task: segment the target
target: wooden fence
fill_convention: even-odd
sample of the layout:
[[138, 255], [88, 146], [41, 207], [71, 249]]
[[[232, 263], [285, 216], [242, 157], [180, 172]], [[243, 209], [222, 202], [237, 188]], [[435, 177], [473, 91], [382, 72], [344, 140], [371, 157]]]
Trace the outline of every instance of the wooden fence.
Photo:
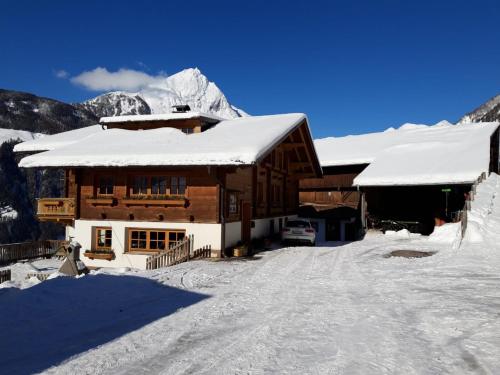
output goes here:
[[20, 243], [6, 244], [0, 244], [0, 264], [4, 264], [18, 261], [53, 256], [64, 241], [59, 241], [45, 240], [43, 241], [37, 241]]
[[194, 236], [190, 235], [183, 240], [177, 243], [168, 249], [148, 257], [146, 261], [146, 269], [151, 270], [174, 265], [180, 263], [189, 261], [190, 259], [194, 259], [210, 257], [211, 253], [211, 246], [205, 246], [197, 250], [193, 250]]
[[0, 283], [1, 283], [12, 280], [11, 279], [11, 270], [10, 269], [4, 270], [0, 271]]

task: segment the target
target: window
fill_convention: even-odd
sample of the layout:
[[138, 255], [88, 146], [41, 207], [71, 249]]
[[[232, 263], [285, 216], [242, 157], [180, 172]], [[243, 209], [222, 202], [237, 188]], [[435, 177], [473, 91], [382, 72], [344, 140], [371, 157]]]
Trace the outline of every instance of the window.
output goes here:
[[151, 194], [154, 195], [166, 195], [167, 191], [166, 189], [167, 187], [167, 178], [162, 176], [155, 176], [151, 177]]
[[194, 129], [192, 128], [181, 128], [181, 131], [186, 134], [192, 134], [194, 131]]
[[185, 195], [186, 187], [186, 179], [185, 177], [181, 177], [173, 176], [172, 178], [171, 176], [170, 193], [172, 195]]
[[145, 176], [136, 176], [133, 181], [132, 192], [133, 195], [147, 195], [148, 181], [147, 177]]
[[[132, 185], [130, 189], [130, 195], [150, 195], [154, 196], [165, 195], [185, 195], [187, 183], [185, 176], [174, 176], [170, 177], [164, 176], [134, 176], [132, 180]], [[167, 190], [169, 186], [170, 191]]]
[[151, 230], [145, 229], [129, 229], [128, 232], [129, 238], [128, 251], [160, 251], [169, 248], [177, 242], [183, 240], [185, 236], [185, 231], [165, 230], [159, 230], [155, 229]]
[[96, 236], [95, 249], [98, 250], [110, 250], [112, 247], [112, 232], [111, 228], [95, 228], [95, 238]]
[[113, 193], [113, 186], [114, 184], [113, 177], [109, 176], [100, 176], [98, 181], [99, 181], [97, 192], [98, 195], [112, 195]]
[[257, 201], [260, 205], [261, 204], [264, 202], [264, 194], [263, 190], [264, 190], [262, 182], [258, 182], [257, 187]]
[[184, 232], [172, 231], [170, 232], [169, 233], [169, 242], [168, 244], [169, 248], [176, 244], [175, 243], [183, 240], [185, 236], [185, 234]]
[[238, 200], [237, 193], [231, 192], [233, 193], [229, 193], [229, 212], [230, 214], [234, 214], [238, 213]]

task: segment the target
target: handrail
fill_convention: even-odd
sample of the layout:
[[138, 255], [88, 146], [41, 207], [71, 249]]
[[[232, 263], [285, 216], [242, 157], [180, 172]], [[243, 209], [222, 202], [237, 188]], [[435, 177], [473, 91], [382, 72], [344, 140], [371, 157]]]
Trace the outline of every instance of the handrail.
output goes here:
[[194, 239], [194, 235], [190, 235], [178, 242], [169, 248], [158, 253], [150, 256], [146, 260], [146, 269], [151, 270], [174, 265], [180, 263], [189, 261], [190, 259], [205, 258], [210, 257], [211, 253], [211, 248], [210, 244], [199, 249], [193, 250]]

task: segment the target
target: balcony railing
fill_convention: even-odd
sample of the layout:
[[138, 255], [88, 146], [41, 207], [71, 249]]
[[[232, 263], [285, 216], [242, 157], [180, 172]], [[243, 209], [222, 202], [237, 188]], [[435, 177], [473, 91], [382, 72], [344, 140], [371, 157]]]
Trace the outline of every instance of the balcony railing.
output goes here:
[[64, 222], [71, 221], [75, 219], [76, 211], [76, 203], [74, 198], [42, 198], [38, 199], [37, 206], [37, 216], [40, 221], [49, 221]]

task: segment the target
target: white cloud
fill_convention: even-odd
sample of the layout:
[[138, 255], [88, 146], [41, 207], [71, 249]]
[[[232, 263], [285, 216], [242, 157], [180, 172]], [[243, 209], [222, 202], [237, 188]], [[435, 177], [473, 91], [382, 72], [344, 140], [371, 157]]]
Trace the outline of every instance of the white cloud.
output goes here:
[[166, 78], [161, 74], [156, 77], [140, 71], [128, 69], [120, 69], [115, 72], [111, 72], [102, 67], [98, 67], [90, 71], [85, 71], [78, 75], [71, 78], [71, 82], [79, 85], [93, 91], [122, 90], [132, 91], [137, 90], [160, 79]]
[[56, 70], [54, 73], [57, 78], [65, 79], [66, 78], [69, 76], [68, 72], [62, 69], [60, 70]]

